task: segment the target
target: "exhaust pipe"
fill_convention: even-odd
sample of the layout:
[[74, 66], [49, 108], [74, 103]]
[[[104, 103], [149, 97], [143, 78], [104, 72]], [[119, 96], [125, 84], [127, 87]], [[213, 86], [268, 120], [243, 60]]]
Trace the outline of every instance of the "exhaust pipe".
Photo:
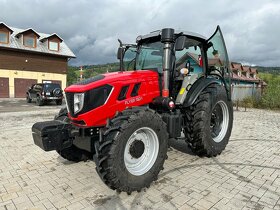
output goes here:
[[172, 49], [174, 41], [174, 29], [170, 28], [166, 28], [161, 30], [161, 42], [164, 43], [164, 47], [163, 64], [163, 76], [164, 86], [162, 92], [162, 96], [165, 97], [169, 97], [169, 84], [171, 65], [171, 57]]

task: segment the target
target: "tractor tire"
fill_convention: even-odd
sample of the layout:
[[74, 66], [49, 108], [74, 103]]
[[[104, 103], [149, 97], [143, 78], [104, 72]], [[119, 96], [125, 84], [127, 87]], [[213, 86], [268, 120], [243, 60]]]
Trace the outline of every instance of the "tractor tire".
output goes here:
[[36, 104], [39, 106], [43, 106], [44, 104], [44, 102], [42, 98], [38, 95], [36, 98]]
[[96, 169], [103, 182], [110, 188], [119, 192], [125, 191], [129, 194], [134, 191], [140, 192], [142, 188], [149, 187], [151, 183], [157, 179], [159, 173], [163, 168], [164, 161], [167, 157], [168, 139], [166, 124], [158, 114], [150, 109], [146, 108], [131, 108], [133, 109], [128, 109], [119, 114], [107, 125], [107, 129], [103, 134], [97, 153], [94, 158], [96, 163]]
[[[79, 148], [74, 145], [71, 146], [62, 150], [56, 150], [59, 155], [65, 159], [70, 161], [77, 162], [91, 160], [93, 159], [93, 154], [87, 151], [83, 150]], [[67, 108], [61, 108], [58, 114], [59, 115], [56, 115], [54, 119], [68, 123], [69, 121], [67, 114], [68, 113]]]
[[74, 145], [71, 146], [62, 150], [56, 150], [59, 155], [65, 159], [69, 161], [75, 162], [86, 161], [93, 158], [91, 158], [92, 154], [90, 152], [83, 150], [79, 148]]
[[57, 115], [55, 115], [54, 120], [59, 120], [65, 122], [67, 122], [68, 124], [69, 120], [68, 115], [68, 111], [66, 107], [63, 107], [63, 109], [62, 107]]
[[185, 117], [184, 115], [185, 125], [184, 129], [185, 133], [186, 141], [189, 145], [192, 151], [199, 156], [213, 157], [219, 155], [225, 148], [228, 143], [231, 133], [233, 122], [233, 107], [232, 102], [228, 100], [226, 91], [224, 86], [215, 84], [209, 86], [201, 92], [199, 96], [196, 100], [192, 106], [188, 107], [185, 111]]

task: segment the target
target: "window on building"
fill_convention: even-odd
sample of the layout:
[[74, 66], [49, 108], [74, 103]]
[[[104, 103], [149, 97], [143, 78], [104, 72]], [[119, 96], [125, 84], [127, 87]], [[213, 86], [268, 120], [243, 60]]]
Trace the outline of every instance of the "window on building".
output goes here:
[[0, 30], [0, 43], [3, 43], [8, 44], [9, 42], [9, 33], [7, 32], [1, 32]]
[[23, 41], [24, 46], [35, 48], [36, 46], [36, 38], [34, 37], [24, 36]]
[[59, 43], [57, 42], [49, 41], [49, 50], [55, 51], [59, 51]]

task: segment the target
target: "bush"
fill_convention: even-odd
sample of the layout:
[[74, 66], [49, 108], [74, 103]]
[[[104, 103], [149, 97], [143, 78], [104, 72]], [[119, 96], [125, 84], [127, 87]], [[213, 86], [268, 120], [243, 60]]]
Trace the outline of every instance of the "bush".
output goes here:
[[239, 105], [243, 107], [250, 108], [256, 107], [256, 103], [258, 103], [255, 101], [257, 100], [252, 97], [247, 97], [245, 98], [241, 101], [240, 101]]
[[253, 107], [256, 108], [275, 109], [280, 109], [280, 76], [276, 74], [260, 73], [259, 75], [261, 79], [265, 81], [267, 83], [267, 87], [265, 88], [262, 96], [260, 100], [255, 99], [257, 98], [251, 97], [247, 97], [243, 99], [243, 100], [239, 102], [239, 106], [247, 107], [249, 108]]
[[264, 91], [264, 93], [261, 99], [261, 106], [264, 108], [276, 109], [280, 109], [280, 77], [273, 77], [268, 83], [268, 85]]

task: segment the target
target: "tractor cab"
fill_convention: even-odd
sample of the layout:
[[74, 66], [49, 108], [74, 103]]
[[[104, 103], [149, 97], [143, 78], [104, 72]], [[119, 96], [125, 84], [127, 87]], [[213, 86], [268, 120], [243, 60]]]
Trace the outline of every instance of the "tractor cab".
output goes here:
[[192, 80], [195, 81], [200, 78], [209, 75], [215, 75], [222, 78], [226, 86], [228, 94], [230, 94], [230, 77], [228, 57], [222, 33], [219, 26], [218, 26], [214, 34], [209, 39], [199, 34], [190, 32], [174, 31], [172, 40], [170, 38], [170, 52], [168, 56], [164, 56], [164, 49], [165, 45], [161, 38], [162, 31], [155, 31], [143, 36], [138, 36], [135, 45], [121, 45], [118, 52], [118, 58], [121, 58], [121, 69], [126, 71], [133, 70], [152, 70], [158, 72], [161, 78], [164, 74], [164, 70], [163, 66], [166, 62], [169, 66], [169, 77], [168, 82], [170, 85], [169, 89], [175, 89], [171, 92], [171, 96], [176, 97], [174, 93], [177, 93], [185, 78], [192, 77]]

